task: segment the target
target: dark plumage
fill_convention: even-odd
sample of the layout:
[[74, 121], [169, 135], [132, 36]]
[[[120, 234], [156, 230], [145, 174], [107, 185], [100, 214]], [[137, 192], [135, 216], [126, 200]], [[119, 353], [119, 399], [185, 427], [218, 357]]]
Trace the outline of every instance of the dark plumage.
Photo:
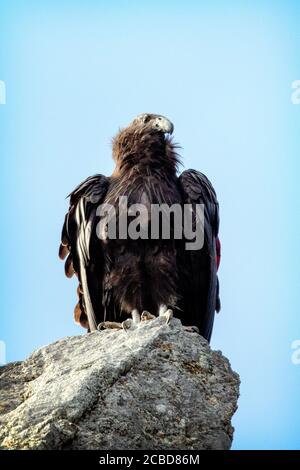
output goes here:
[[[179, 158], [171, 138], [165, 134], [173, 132], [173, 125], [165, 117], [149, 114], [139, 115], [127, 128], [120, 131], [113, 141], [113, 156], [116, 166], [111, 177], [96, 175], [88, 178], [71, 193], [69, 210], [65, 218], [59, 255], [63, 259], [67, 256], [65, 264], [66, 276], [71, 277], [75, 272], [79, 280], [78, 296], [79, 301], [75, 308], [75, 321], [92, 331], [100, 322], [121, 322], [127, 319], [133, 311], [141, 313], [145, 310], [157, 315], [162, 304], [173, 310], [185, 325], [196, 325], [204, 337], [209, 340], [211, 335], [215, 311], [220, 309], [217, 272], [220, 254], [218, 236], [219, 219], [217, 198], [212, 185], [203, 174], [194, 170], [186, 170], [177, 178]], [[179, 240], [174, 237], [175, 225], [171, 223], [170, 240], [163, 239], [160, 232], [159, 239], [98, 239], [97, 228], [100, 219], [96, 209], [101, 205], [110, 204], [115, 207], [118, 216], [122, 215], [118, 204], [120, 196], [128, 196], [128, 205], [141, 203], [150, 210], [152, 204], [191, 204], [193, 209], [192, 216], [195, 225], [195, 204], [204, 204], [204, 244], [201, 250], [187, 251], [185, 247], [186, 239]], [[140, 230], [151, 227], [151, 217], [140, 223]], [[128, 224], [134, 219], [129, 214]]]

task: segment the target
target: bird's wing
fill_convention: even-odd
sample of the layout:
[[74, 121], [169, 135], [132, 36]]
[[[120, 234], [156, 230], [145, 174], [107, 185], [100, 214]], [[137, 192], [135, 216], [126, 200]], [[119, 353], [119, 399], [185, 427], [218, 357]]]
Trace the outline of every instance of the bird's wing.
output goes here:
[[[198, 226], [202, 231], [203, 235], [203, 245], [201, 249], [186, 250], [187, 242], [191, 241], [186, 237], [180, 242], [178, 251], [180, 271], [180, 283], [182, 287], [182, 317], [185, 323], [198, 326], [201, 335], [209, 341], [211, 336], [215, 311], [220, 311], [219, 290], [219, 286], [217, 273], [220, 257], [220, 243], [218, 238], [219, 222], [219, 207], [215, 191], [212, 185], [205, 175], [195, 170], [187, 170], [182, 173], [178, 179], [178, 185], [181, 192], [183, 204], [189, 204], [192, 209], [191, 216], [193, 227], [195, 231], [197, 219], [199, 223]], [[201, 222], [196, 212], [196, 204], [202, 205], [204, 218]]]
[[72, 277], [74, 273], [78, 276], [80, 285], [78, 290], [79, 302], [75, 311], [75, 319], [79, 320], [81, 306], [83, 308], [88, 320], [88, 326], [91, 331], [96, 329], [99, 316], [101, 317], [102, 301], [102, 279], [103, 273], [101, 265], [103, 260], [102, 255], [101, 243], [96, 234], [96, 229], [97, 217], [96, 212], [98, 207], [104, 200], [109, 184], [109, 179], [102, 175], [96, 175], [88, 178], [78, 186], [75, 189], [70, 195], [70, 204], [69, 209], [66, 215], [62, 231], [61, 242], [59, 249], [59, 255], [62, 260], [66, 258], [65, 265], [65, 272], [67, 277]]

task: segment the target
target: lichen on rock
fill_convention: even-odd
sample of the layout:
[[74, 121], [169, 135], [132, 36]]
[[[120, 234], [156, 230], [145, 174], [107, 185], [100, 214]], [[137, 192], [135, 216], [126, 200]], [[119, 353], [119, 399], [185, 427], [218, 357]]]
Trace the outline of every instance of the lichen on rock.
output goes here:
[[185, 331], [179, 320], [173, 319], [168, 326], [161, 317], [130, 330], [106, 330], [85, 335], [65, 338], [36, 351], [24, 362], [13, 363], [0, 368], [0, 449], [132, 449], [155, 450], [230, 449], [233, 437], [232, 416], [236, 410], [239, 391], [239, 377], [231, 368], [229, 362], [220, 352], [212, 351], [207, 342], [198, 334]]

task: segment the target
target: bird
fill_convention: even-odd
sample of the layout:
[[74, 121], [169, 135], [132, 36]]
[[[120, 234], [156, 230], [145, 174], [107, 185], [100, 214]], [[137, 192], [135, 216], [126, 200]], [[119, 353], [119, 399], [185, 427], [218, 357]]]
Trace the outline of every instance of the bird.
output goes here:
[[[173, 316], [179, 318], [187, 331], [197, 332], [209, 342], [211, 338], [215, 315], [220, 309], [218, 270], [220, 262], [221, 250], [219, 235], [219, 205], [215, 190], [206, 176], [198, 170], [188, 169], [179, 174], [180, 157], [178, 153], [179, 146], [173, 140], [174, 124], [167, 118], [159, 114], [143, 113], [133, 119], [127, 127], [121, 128], [112, 140], [112, 154], [115, 166], [110, 177], [98, 174], [87, 178], [69, 194], [69, 207], [65, 216], [59, 249], [59, 257], [65, 261], [65, 273], [67, 277], [78, 276], [78, 301], [74, 310], [74, 320], [89, 332], [111, 328], [128, 330], [139, 327], [144, 321], [150, 321], [157, 317], [164, 317], [166, 324], [170, 323]], [[190, 222], [189, 230], [185, 230], [184, 224]], [[196, 230], [200, 229], [199, 243]]]

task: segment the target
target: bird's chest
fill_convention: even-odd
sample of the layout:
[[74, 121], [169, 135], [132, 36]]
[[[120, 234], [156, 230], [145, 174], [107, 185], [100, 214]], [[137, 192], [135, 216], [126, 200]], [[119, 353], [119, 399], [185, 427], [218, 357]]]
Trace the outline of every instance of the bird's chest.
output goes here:
[[[151, 175], [144, 175], [118, 181], [115, 185], [110, 188], [103, 206], [102, 231], [108, 239], [125, 239], [129, 238], [133, 240], [142, 239], [149, 239], [150, 234], [154, 233], [155, 239], [159, 238], [162, 231], [161, 224], [171, 224], [170, 211], [169, 213], [168, 208], [180, 203], [180, 197], [175, 184], [162, 177], [154, 177]], [[173, 229], [168, 226], [163, 231], [173, 233]]]

